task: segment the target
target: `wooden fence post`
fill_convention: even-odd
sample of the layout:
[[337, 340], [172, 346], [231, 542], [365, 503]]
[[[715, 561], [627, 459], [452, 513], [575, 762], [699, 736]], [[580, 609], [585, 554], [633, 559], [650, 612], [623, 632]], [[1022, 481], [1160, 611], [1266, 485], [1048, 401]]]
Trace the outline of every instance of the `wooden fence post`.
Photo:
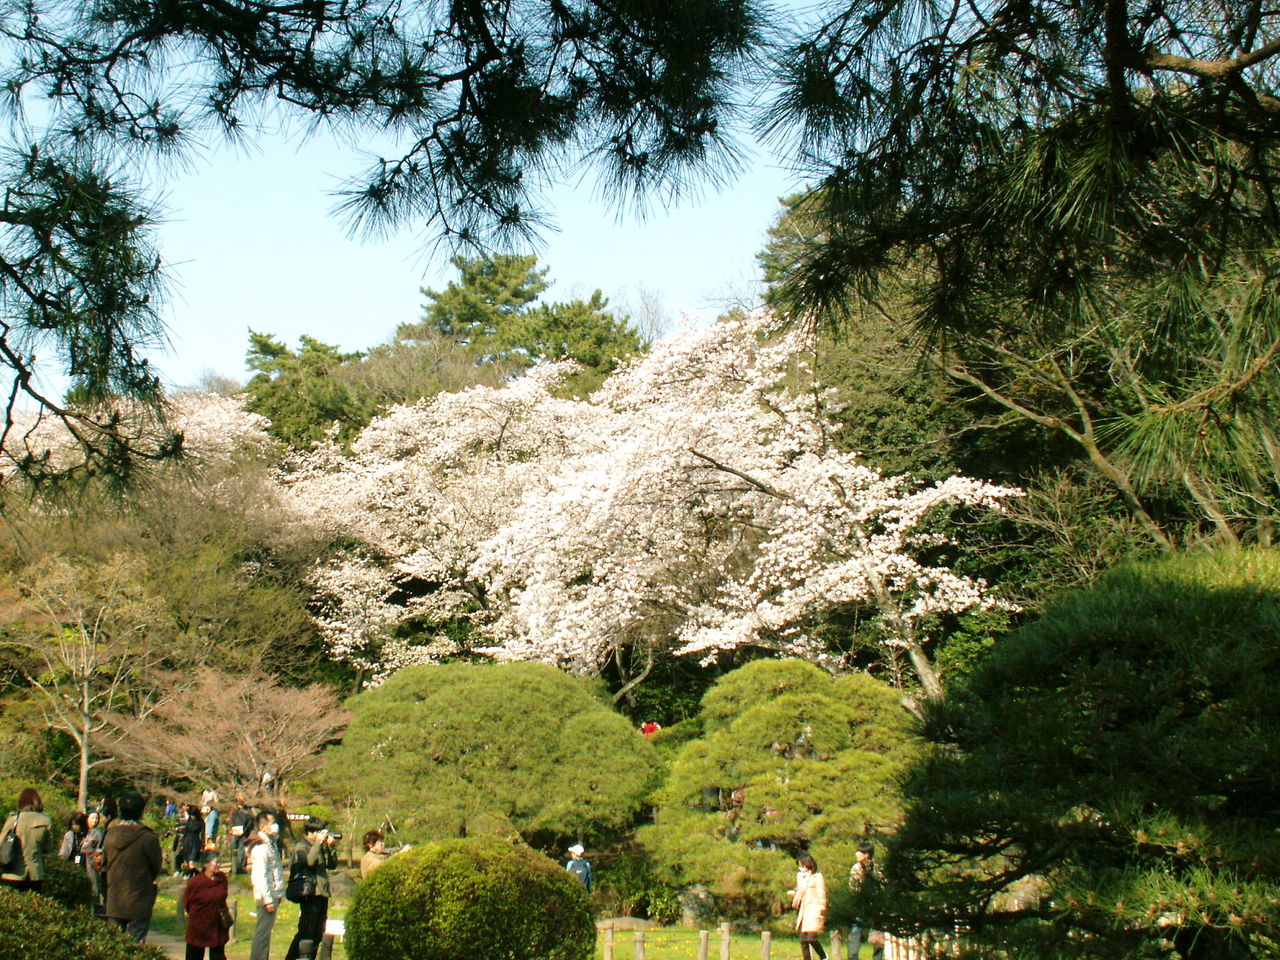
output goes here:
[[731, 925], [727, 922], [721, 924], [719, 928], [720, 932], [720, 960], [731, 960]]
[[635, 952], [634, 956], [635, 960], [645, 960], [645, 932], [642, 928], [635, 931]]
[[704, 929], [699, 931], [699, 942], [697, 960], [708, 960], [709, 946], [709, 931]]
[[611, 924], [604, 929], [604, 960], [614, 960], [614, 929]]
[[770, 960], [771, 948], [771, 932], [765, 929], [761, 936], [761, 960]]

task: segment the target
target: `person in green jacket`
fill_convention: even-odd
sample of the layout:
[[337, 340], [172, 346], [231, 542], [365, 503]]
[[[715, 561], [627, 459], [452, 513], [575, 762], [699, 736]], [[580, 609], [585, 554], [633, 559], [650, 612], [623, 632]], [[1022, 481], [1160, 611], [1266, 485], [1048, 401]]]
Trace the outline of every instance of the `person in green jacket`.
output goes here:
[[42, 799], [35, 788], [27, 788], [20, 793], [17, 803], [17, 812], [9, 816], [0, 830], [0, 843], [14, 829], [19, 845], [17, 860], [4, 866], [0, 876], [0, 882], [16, 889], [40, 891], [44, 880], [46, 859], [53, 855], [52, 819], [44, 813]]

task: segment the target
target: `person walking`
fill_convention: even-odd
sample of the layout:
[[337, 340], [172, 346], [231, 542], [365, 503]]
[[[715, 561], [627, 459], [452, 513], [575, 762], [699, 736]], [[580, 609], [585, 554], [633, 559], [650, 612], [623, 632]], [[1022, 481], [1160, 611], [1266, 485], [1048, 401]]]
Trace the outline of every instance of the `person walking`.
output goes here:
[[151, 829], [139, 822], [145, 805], [145, 799], [135, 791], [128, 791], [119, 798], [119, 819], [108, 828], [103, 844], [103, 873], [106, 880], [105, 916], [139, 942], [145, 941], [149, 928], [157, 891], [156, 881], [163, 868], [159, 838]]
[[[870, 843], [864, 842], [859, 844], [849, 876], [849, 887], [855, 898], [870, 892], [874, 884], [878, 883], [881, 875], [878, 865], [874, 861], [874, 848]], [[850, 932], [848, 951], [848, 960], [857, 960], [861, 944], [864, 938], [872, 945], [872, 960], [882, 960], [884, 952], [883, 934], [872, 930], [866, 922], [856, 918]]]
[[273, 813], [263, 811], [257, 816], [256, 829], [249, 837], [248, 863], [257, 915], [250, 953], [249, 960], [269, 960], [270, 939], [272, 930], [278, 917], [279, 908], [284, 898], [285, 888], [282, 865], [277, 844], [280, 828]]
[[53, 854], [52, 820], [43, 811], [42, 799], [36, 788], [26, 788], [18, 795], [16, 812], [8, 816], [0, 830], [0, 844], [13, 832], [17, 842], [13, 860], [0, 866], [0, 881], [13, 889], [41, 891], [46, 871], [46, 862]]
[[205, 833], [205, 849], [215, 848], [218, 834], [220, 815], [218, 807], [220, 799], [216, 789], [208, 786], [202, 793], [200, 811]]
[[797, 910], [796, 928], [799, 934], [802, 960], [810, 960], [810, 949], [815, 950], [818, 960], [825, 960], [826, 954], [819, 939], [825, 928], [827, 901], [825, 881], [812, 856], [804, 855], [797, 859], [798, 871], [792, 906]]
[[584, 857], [585, 850], [583, 846], [578, 843], [568, 848], [570, 858], [565, 868], [582, 882], [589, 894], [593, 889], [593, 877], [591, 865]]
[[[303, 955], [301, 949], [304, 942], [309, 943], [308, 960], [314, 957], [325, 931], [330, 891], [328, 870], [337, 866], [335, 847], [337, 841], [328, 830], [326, 821], [312, 816], [305, 824], [303, 839], [295, 845], [291, 858], [289, 888], [309, 877], [312, 892], [296, 898], [300, 908], [298, 927], [284, 960], [299, 960]], [[292, 892], [289, 899], [296, 899]]]
[[81, 845], [82, 859], [90, 881], [93, 903], [96, 911], [101, 908], [104, 889], [102, 878], [102, 847], [105, 837], [101, 814], [96, 809], [88, 812], [87, 821], [88, 829]]
[[205, 831], [204, 822], [197, 807], [192, 804], [187, 804], [182, 812], [175, 835], [176, 857], [181, 873], [187, 876], [193, 876], [199, 869], [199, 864], [205, 845]]
[[199, 872], [189, 879], [181, 899], [182, 905], [187, 916], [185, 960], [204, 960], [206, 948], [210, 960], [225, 960], [225, 946], [229, 939], [230, 917], [227, 908], [228, 881], [226, 874], [221, 871], [221, 863], [217, 851], [207, 851], [201, 855]]

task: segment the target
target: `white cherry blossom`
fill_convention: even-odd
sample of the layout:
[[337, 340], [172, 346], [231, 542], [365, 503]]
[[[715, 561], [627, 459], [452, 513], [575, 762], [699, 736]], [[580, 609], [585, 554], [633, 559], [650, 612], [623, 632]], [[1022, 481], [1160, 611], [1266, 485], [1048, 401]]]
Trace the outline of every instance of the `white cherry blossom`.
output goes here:
[[907, 649], [931, 695], [923, 627], [934, 614], [1000, 604], [984, 584], [923, 560], [943, 539], [932, 520], [957, 506], [995, 510], [1017, 491], [958, 476], [927, 485], [905, 476], [887, 476], [836, 446], [831, 394], [813, 382], [807, 333], [755, 312], [670, 337], [614, 374], [589, 400], [558, 399], [548, 390], [561, 368], [540, 368], [502, 388], [479, 387], [392, 410], [359, 435], [349, 454], [323, 443], [291, 465], [283, 481], [294, 509], [356, 545], [314, 576], [324, 611], [320, 623], [335, 655], [383, 673], [400, 663], [451, 655], [455, 644], [391, 644], [391, 636], [413, 618], [469, 623], [474, 647], [500, 659], [541, 659], [581, 673], [598, 673], [612, 661], [636, 677], [655, 656], [688, 655], [706, 659], [736, 647], [757, 646], [837, 667], [834, 652], [805, 632], [827, 612], [853, 605], [878, 619], [885, 643]]

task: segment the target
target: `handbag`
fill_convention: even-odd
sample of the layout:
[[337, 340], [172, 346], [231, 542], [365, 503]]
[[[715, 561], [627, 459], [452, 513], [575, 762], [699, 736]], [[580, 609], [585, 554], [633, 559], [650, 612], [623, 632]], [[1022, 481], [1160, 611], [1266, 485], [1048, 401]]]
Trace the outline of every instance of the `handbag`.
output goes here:
[[314, 897], [316, 893], [316, 880], [313, 868], [308, 865], [303, 858], [299, 856], [301, 849], [295, 849], [294, 855], [290, 865], [290, 875], [285, 890], [285, 897], [292, 902], [301, 903]]
[[22, 865], [21, 842], [16, 832], [17, 822], [16, 816], [13, 825], [0, 842], [0, 869], [16, 868]]
[[291, 875], [286, 885], [285, 894], [286, 898], [292, 902], [300, 903], [310, 899], [315, 896], [316, 890], [315, 878], [309, 870], [301, 870], [291, 869]]
[[222, 927], [229, 931], [233, 925], [233, 918], [227, 905], [224, 901], [219, 907], [219, 921]]

